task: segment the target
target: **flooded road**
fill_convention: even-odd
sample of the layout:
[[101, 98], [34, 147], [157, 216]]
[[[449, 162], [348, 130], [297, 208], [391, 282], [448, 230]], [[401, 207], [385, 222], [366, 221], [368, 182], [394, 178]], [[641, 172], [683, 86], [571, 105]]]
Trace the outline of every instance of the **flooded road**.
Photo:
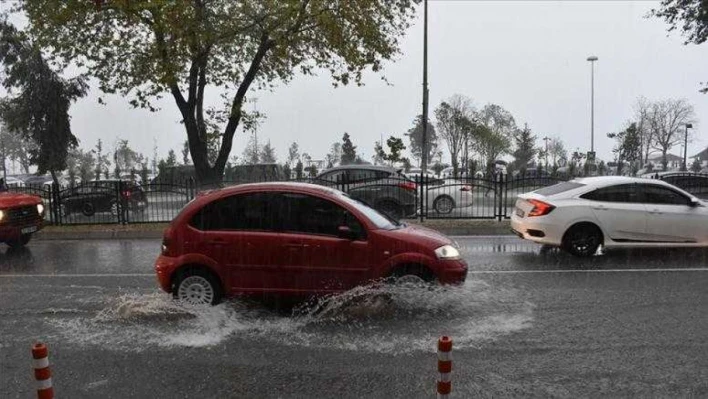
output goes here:
[[708, 250], [613, 251], [584, 261], [510, 237], [456, 237], [471, 268], [465, 286], [428, 288], [406, 285], [363, 287], [311, 303], [278, 308], [259, 300], [232, 300], [207, 310], [182, 307], [157, 288], [151, 265], [159, 249], [159, 240], [93, 241], [35, 241], [25, 250], [0, 253], [0, 397], [27, 397], [32, 394], [29, 348], [34, 339], [49, 343], [56, 392], [63, 397], [434, 397], [435, 343], [438, 336], [448, 334], [455, 340], [453, 390], [458, 397], [542, 396], [552, 397], [652, 395], [677, 396], [708, 394], [708, 314]]

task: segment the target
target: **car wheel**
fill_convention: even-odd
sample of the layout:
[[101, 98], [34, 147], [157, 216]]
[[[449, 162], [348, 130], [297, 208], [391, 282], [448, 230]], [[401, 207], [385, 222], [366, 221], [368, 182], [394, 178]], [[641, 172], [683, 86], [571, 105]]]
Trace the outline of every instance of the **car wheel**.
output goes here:
[[430, 284], [435, 280], [435, 276], [430, 270], [423, 266], [417, 265], [410, 265], [408, 266], [400, 267], [393, 272], [390, 277], [390, 281], [395, 284], [412, 285], [416, 285], [418, 286]]
[[436, 212], [440, 214], [450, 214], [455, 207], [455, 203], [453, 199], [449, 196], [445, 195], [441, 195], [435, 199], [433, 203], [433, 207]]
[[11, 248], [19, 248], [23, 247], [29, 242], [31, 238], [31, 234], [24, 234], [19, 237], [19, 238], [14, 240], [10, 240], [6, 242]]
[[188, 269], [178, 275], [173, 292], [173, 297], [183, 303], [193, 306], [198, 306], [215, 305], [221, 302], [222, 296], [221, 286], [217, 278], [210, 273], [202, 269]]
[[85, 202], [82, 206], [82, 214], [85, 216], [90, 217], [94, 215], [95, 213], [95, 208], [93, 204], [89, 202]]
[[563, 239], [563, 248], [568, 252], [577, 257], [589, 257], [595, 254], [598, 248], [602, 243], [602, 233], [596, 226], [589, 224], [582, 224], [571, 228], [565, 235]]
[[376, 207], [376, 209], [386, 214], [395, 220], [399, 220], [404, 217], [403, 207], [397, 203], [393, 201], [387, 200], [388, 201], [383, 201], [379, 203]]

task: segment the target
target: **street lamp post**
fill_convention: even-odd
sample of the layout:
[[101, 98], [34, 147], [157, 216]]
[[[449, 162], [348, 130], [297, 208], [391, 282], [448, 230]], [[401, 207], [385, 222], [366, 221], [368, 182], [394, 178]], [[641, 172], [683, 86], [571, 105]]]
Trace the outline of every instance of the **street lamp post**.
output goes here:
[[686, 125], [685, 123], [685, 134], [684, 149], [683, 166], [682, 170], [687, 172], [687, 147], [688, 133], [688, 129], [693, 127], [691, 123], [687, 123]]
[[591, 147], [590, 151], [594, 153], [594, 63], [598, 60], [598, 56], [590, 56], [586, 59], [591, 63]]

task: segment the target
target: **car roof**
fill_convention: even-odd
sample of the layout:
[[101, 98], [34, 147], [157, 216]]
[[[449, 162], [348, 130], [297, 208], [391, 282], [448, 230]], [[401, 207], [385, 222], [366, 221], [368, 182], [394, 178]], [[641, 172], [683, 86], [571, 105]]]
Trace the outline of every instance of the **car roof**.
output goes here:
[[635, 183], [660, 185], [673, 188], [676, 188], [668, 183], [658, 179], [654, 179], [620, 176], [598, 176], [592, 177], [579, 178], [572, 180], [585, 185], [589, 188], [597, 188], [610, 185], [623, 184], [630, 184]]
[[347, 165], [341, 165], [330, 168], [323, 171], [320, 175], [333, 171], [340, 170], [353, 169], [357, 169], [377, 171], [397, 172], [402, 169], [398, 169], [388, 166], [368, 165], [358, 164], [351, 164]]
[[206, 191], [203, 195], [208, 197], [215, 196], [219, 197], [228, 195], [237, 194], [242, 192], [265, 191], [287, 191], [311, 194], [323, 194], [332, 196], [342, 194], [339, 190], [315, 184], [296, 182], [264, 182], [260, 183], [252, 183], [242, 184]]

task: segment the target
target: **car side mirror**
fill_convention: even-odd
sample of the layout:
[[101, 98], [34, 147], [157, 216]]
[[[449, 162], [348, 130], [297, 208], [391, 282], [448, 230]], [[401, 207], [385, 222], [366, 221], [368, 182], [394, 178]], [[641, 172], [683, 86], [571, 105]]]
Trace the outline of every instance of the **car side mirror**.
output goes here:
[[700, 201], [696, 198], [691, 198], [689, 204], [692, 207], [696, 207], [701, 205]]
[[338, 227], [338, 237], [343, 239], [354, 240], [358, 238], [358, 234], [351, 229], [350, 227], [342, 225]]

